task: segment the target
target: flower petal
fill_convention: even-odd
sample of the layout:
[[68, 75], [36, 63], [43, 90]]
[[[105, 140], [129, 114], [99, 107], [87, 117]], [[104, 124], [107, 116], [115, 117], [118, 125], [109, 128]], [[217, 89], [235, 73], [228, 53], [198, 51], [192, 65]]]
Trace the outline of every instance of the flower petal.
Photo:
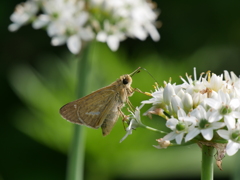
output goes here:
[[74, 35], [70, 37], [67, 41], [67, 45], [70, 51], [74, 54], [76, 54], [80, 52], [81, 48], [81, 41], [77, 35]]
[[177, 134], [174, 132], [170, 132], [170, 133], [164, 136], [163, 139], [171, 141], [171, 140], [175, 139], [175, 138]]
[[224, 122], [225, 122], [227, 127], [229, 128], [227, 129], [234, 129], [236, 124], [236, 122], [235, 118], [230, 115], [225, 115], [224, 118]]
[[166, 121], [166, 126], [171, 129], [174, 130], [179, 121], [176, 119], [174, 118], [172, 118]]
[[185, 140], [186, 142], [192, 139], [200, 133], [200, 130], [196, 128], [195, 128], [192, 130], [186, 135]]
[[218, 110], [214, 110], [213, 112], [209, 114], [209, 116], [208, 120], [210, 123], [218, 121], [224, 117], [219, 113], [219, 111]]
[[240, 112], [234, 111], [233, 113], [232, 111], [232, 116], [235, 118], [240, 118]]
[[109, 47], [112, 51], [116, 51], [118, 49], [119, 45], [119, 38], [117, 36], [113, 35], [109, 35], [107, 39], [107, 43]]
[[211, 124], [211, 128], [214, 129], [219, 129], [225, 126], [225, 123], [221, 122], [215, 122]]
[[229, 131], [225, 130], [218, 130], [217, 132], [219, 136], [227, 140], [229, 139]]
[[151, 37], [154, 41], [159, 41], [160, 39], [160, 35], [156, 29], [152, 24], [148, 23], [149, 24], [145, 24], [145, 27], [148, 31]]
[[240, 103], [239, 99], [234, 98], [234, 99], [231, 100], [229, 104], [230, 107], [234, 109], [238, 108], [240, 104]]
[[209, 99], [205, 99], [206, 104], [207, 104], [214, 109], [219, 109], [221, 105], [222, 104], [218, 101], [212, 98], [207, 98]]
[[9, 31], [14, 32], [18, 30], [21, 26], [21, 25], [14, 23], [13, 23], [9, 25], [8, 28]]
[[62, 45], [66, 42], [67, 38], [66, 36], [56, 36], [52, 38], [51, 43], [53, 46], [57, 46]]
[[50, 19], [48, 15], [44, 15], [43, 14], [39, 15], [37, 19], [34, 21], [32, 25], [34, 29], [39, 29], [47, 25], [50, 21]]
[[229, 141], [228, 145], [227, 143], [226, 151], [229, 156], [231, 156], [235, 154], [239, 149], [239, 144], [230, 140]]
[[[179, 108], [177, 112], [178, 118], [181, 117], [185, 117], [186, 116], [186, 112], [181, 108], [180, 109]], [[175, 94], [173, 97], [176, 96], [177, 97]], [[179, 96], [178, 98], [180, 99]]]
[[[181, 100], [177, 95], [173, 95], [171, 98], [171, 103], [173, 111], [173, 112], [178, 114], [178, 117], [186, 116], [186, 113], [182, 110], [183, 106]], [[178, 109], [181, 108], [180, 110]]]
[[181, 142], [183, 138], [184, 133], [181, 133], [179, 134], [175, 137], [176, 141], [177, 144], [181, 144]]
[[107, 40], [107, 33], [103, 32], [105, 31], [101, 31], [97, 34], [96, 39], [101, 42], [106, 42]]
[[213, 132], [212, 128], [207, 128], [209, 129], [203, 129], [202, 128], [201, 133], [206, 140], [211, 140], [213, 136]]

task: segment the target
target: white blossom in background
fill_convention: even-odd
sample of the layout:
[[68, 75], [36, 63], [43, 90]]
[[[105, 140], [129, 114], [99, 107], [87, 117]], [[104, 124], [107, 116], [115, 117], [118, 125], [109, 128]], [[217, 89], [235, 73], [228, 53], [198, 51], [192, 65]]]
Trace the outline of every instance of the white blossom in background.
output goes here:
[[30, 22], [32, 18], [34, 18], [35, 17], [37, 12], [39, 11], [39, 7], [38, 0], [29, 0], [24, 3], [18, 4], [15, 9], [15, 11], [10, 17], [10, 19], [13, 23], [9, 25], [9, 30], [14, 32], [15, 31], [16, 31], [22, 26]]
[[46, 28], [48, 34], [52, 39], [51, 44], [55, 46], [61, 45], [66, 43], [70, 51], [75, 54], [79, 53], [84, 43], [95, 39], [98, 41], [107, 43], [107, 44], [112, 51], [116, 51], [119, 47], [120, 42], [124, 40], [128, 37], [143, 40], [145, 40], [149, 34], [154, 41], [159, 41], [160, 36], [155, 26], [158, 15], [159, 14], [156, 10], [156, 6], [153, 2], [146, 0], [91, 0], [87, 1], [81, 0], [29, 0], [16, 6], [15, 12], [11, 16], [10, 18], [13, 23], [9, 25], [9, 30], [14, 31], [18, 30], [22, 26], [32, 22], [33, 29]]
[[159, 115], [161, 120], [165, 119], [166, 126], [171, 131], [159, 139], [157, 139], [158, 145], [153, 147], [160, 149], [166, 148], [169, 146], [186, 144], [197, 143], [201, 146], [201, 144], [206, 144], [215, 147], [218, 153], [218, 157], [224, 157], [225, 152], [230, 156], [235, 154], [240, 148], [240, 78], [236, 76], [233, 72], [224, 71], [220, 76], [210, 72], [202, 73], [198, 79], [194, 68], [194, 75], [193, 77], [186, 74], [186, 79], [180, 77], [183, 82], [182, 84], [170, 83], [164, 82], [164, 87], [155, 86], [155, 90], [152, 94], [152, 98], [148, 100], [142, 101], [142, 105], [149, 105], [153, 106], [142, 115], [148, 115], [151, 119], [152, 115]]

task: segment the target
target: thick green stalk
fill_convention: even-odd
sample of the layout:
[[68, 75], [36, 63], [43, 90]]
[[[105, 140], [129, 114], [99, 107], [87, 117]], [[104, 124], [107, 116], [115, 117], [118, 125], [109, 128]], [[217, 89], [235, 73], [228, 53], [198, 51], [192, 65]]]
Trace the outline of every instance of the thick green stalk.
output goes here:
[[[74, 130], [72, 142], [70, 149], [68, 158], [67, 173], [67, 180], [83, 180], [84, 178], [84, 164], [85, 144], [85, 128], [82, 126], [78, 125], [74, 125]], [[78, 75], [77, 80], [78, 78], [77, 94], [77, 98], [84, 97], [87, 93], [88, 85], [87, 80], [89, 76], [89, 64], [90, 66], [89, 57], [90, 48], [89, 46], [83, 50], [82, 55], [79, 62], [78, 69]]]
[[201, 176], [201, 180], [213, 180], [213, 172], [214, 168], [213, 170], [214, 153], [214, 148], [210, 146], [202, 145], [202, 159]]

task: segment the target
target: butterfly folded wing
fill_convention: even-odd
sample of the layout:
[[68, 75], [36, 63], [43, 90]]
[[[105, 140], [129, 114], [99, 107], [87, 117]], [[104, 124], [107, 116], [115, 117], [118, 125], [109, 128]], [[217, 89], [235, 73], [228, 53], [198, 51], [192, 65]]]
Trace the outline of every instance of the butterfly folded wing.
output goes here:
[[119, 105], [117, 108], [116, 103], [114, 106], [112, 106], [110, 111], [104, 119], [104, 120], [101, 126], [103, 136], [104, 136], [108, 135], [111, 131], [116, 122], [117, 122], [120, 112], [119, 108], [118, 108], [120, 106], [121, 107], [120, 103]]
[[115, 97], [114, 94], [116, 92], [110, 89], [108, 90], [105, 89], [103, 92], [101, 89], [97, 91], [84, 97], [69, 103], [64, 106], [60, 109], [60, 113], [62, 117], [71, 122], [74, 123], [88, 126], [92, 128], [99, 128], [102, 124], [108, 113], [113, 105], [113, 101]]

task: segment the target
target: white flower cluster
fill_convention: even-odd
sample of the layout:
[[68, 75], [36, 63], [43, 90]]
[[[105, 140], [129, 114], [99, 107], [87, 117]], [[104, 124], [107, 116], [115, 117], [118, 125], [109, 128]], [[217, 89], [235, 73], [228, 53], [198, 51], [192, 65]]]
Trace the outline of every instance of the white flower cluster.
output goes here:
[[210, 142], [214, 144], [215, 142], [227, 143], [225, 151], [229, 155], [234, 155], [240, 148], [240, 78], [236, 76], [233, 72], [224, 71], [224, 75], [222, 74], [218, 76], [209, 72], [205, 76], [201, 75], [199, 79], [196, 78], [196, 70], [194, 70], [194, 79], [190, 76], [187, 75], [187, 81], [181, 77], [183, 83], [178, 85], [169, 83], [165, 83], [165, 87], [156, 87], [156, 91], [152, 93], [152, 98], [141, 103], [144, 104], [152, 104], [152, 106], [145, 114], [149, 115], [154, 114], [164, 117], [166, 120], [166, 126], [171, 129], [171, 132], [166, 135], [162, 138], [157, 140], [159, 144], [156, 148], [165, 148], [170, 145], [170, 141], [174, 140], [178, 144], [186, 143], [192, 140], [195, 142], [199, 141], [209, 143]]
[[34, 29], [46, 28], [48, 34], [52, 39], [51, 43], [55, 46], [66, 43], [70, 51], [75, 54], [79, 53], [84, 42], [92, 40], [96, 38], [97, 41], [106, 42], [112, 51], [116, 51], [119, 47], [119, 43], [128, 37], [145, 40], [149, 34], [154, 41], [159, 41], [160, 36], [154, 24], [157, 18], [158, 14], [155, 9], [155, 4], [150, 1], [142, 0], [91, 0], [87, 1], [83, 0], [29, 0], [16, 6], [15, 12], [11, 16], [10, 18], [13, 23], [9, 25], [9, 31], [15, 31], [25, 24], [32, 23]]

